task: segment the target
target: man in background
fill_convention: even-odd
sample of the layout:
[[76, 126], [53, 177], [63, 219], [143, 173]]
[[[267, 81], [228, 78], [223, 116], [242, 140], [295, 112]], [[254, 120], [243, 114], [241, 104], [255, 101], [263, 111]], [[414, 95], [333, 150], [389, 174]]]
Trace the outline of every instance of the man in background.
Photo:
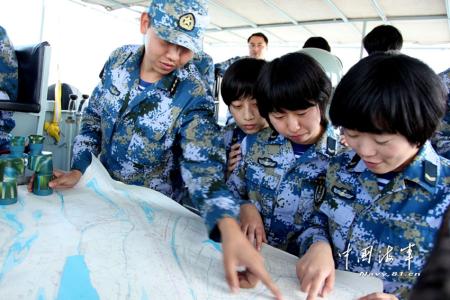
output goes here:
[[368, 54], [370, 55], [375, 52], [384, 52], [390, 50], [396, 51], [400, 51], [402, 47], [403, 43], [403, 39], [402, 35], [399, 30], [395, 27], [390, 25], [381, 25], [376, 27], [363, 38], [363, 45]]
[[[247, 40], [249, 51], [249, 55], [243, 57], [248, 57], [265, 60], [266, 55], [268, 47], [268, 40], [267, 36], [260, 32], [256, 32], [249, 36]], [[237, 56], [220, 63], [215, 64], [215, 69], [216, 75], [223, 76], [230, 65], [236, 61], [242, 58], [242, 56]]]

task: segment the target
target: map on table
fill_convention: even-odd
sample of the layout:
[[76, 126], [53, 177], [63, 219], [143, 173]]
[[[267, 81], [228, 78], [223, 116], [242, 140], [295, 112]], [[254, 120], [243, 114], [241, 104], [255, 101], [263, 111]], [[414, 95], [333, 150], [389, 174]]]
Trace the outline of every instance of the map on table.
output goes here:
[[[231, 294], [224, 278], [220, 245], [208, 239], [206, 229], [201, 218], [162, 194], [146, 188], [128, 185], [112, 180], [97, 158], [93, 158], [93, 162], [75, 188], [55, 191], [51, 196], [36, 196], [26, 191], [26, 186], [19, 186], [19, 198], [16, 204], [0, 207], [0, 299], [35, 299], [39, 300], [92, 299], [156, 299], [160, 300], [189, 299], [195, 300], [208, 299], [272, 299], [268, 290], [260, 283], [253, 289], [241, 290], [239, 294]], [[267, 269], [282, 291], [285, 299], [305, 299], [305, 294], [300, 292], [295, 270], [296, 257], [264, 244], [262, 249]], [[333, 292], [327, 299], [353, 299], [372, 292], [382, 290], [382, 282], [378, 279], [353, 273], [338, 271], [336, 278], [336, 284]]]

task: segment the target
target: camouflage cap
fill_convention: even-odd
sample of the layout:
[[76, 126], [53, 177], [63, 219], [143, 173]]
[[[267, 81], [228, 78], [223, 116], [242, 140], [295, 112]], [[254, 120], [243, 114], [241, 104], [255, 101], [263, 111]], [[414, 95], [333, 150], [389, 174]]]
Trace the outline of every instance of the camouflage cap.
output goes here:
[[196, 53], [202, 50], [203, 34], [208, 23], [208, 15], [205, 0], [153, 0], [149, 7], [148, 12], [151, 19], [151, 25], [160, 38], [171, 43], [179, 45], [188, 48]]

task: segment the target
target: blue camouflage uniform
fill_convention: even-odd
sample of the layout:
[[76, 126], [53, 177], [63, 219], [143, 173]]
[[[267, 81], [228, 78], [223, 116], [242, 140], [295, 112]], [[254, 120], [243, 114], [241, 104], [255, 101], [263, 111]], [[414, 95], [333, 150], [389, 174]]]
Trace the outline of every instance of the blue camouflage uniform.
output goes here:
[[272, 245], [298, 256], [299, 250], [297, 240], [298, 235], [305, 229], [304, 224], [312, 213], [314, 205], [318, 205], [323, 195], [326, 170], [331, 156], [340, 151], [339, 136], [333, 127], [329, 126], [317, 143], [313, 145], [298, 158], [295, 157], [291, 141], [280, 135], [269, 127], [253, 135], [248, 135], [241, 144], [242, 159], [238, 167], [234, 170], [227, 183], [234, 196], [243, 199], [243, 204], [252, 203], [256, 206], [262, 217], [269, 245]]
[[232, 64], [238, 60], [243, 58], [245, 57], [236, 56], [222, 62], [218, 63], [217, 62], [214, 66], [215, 70], [215, 74], [220, 76], [223, 77], [226, 71], [231, 65]]
[[384, 281], [384, 292], [394, 294], [400, 299], [407, 299], [408, 292], [419, 275], [432, 248], [445, 211], [450, 203], [450, 161], [437, 155], [428, 141], [419, 151], [415, 158], [404, 171], [398, 173], [380, 192], [378, 187], [376, 175], [367, 169], [364, 163], [355, 152], [351, 151], [343, 153], [333, 158], [327, 171], [325, 196], [323, 202], [310, 220], [308, 228], [300, 237], [301, 253], [305, 252], [314, 241], [327, 241], [331, 242], [335, 264], [338, 269], [376, 276]]
[[[18, 87], [18, 63], [12, 43], [10, 41], [4, 28], [0, 26], [0, 100], [11, 100], [15, 101], [17, 99]], [[15, 122], [12, 117], [13, 113], [8, 111], [0, 111], [0, 151], [9, 149], [10, 133], [15, 126]]]
[[[447, 98], [447, 108], [446, 113], [441, 123], [441, 125], [436, 132], [432, 139], [432, 143], [438, 154], [450, 160], [450, 93], [448, 93]], [[444, 84], [447, 89], [447, 92], [450, 91], [450, 69], [447, 70], [439, 74]]]
[[[154, 189], [179, 202], [192, 201], [195, 207], [201, 211], [211, 235], [217, 233], [216, 221], [224, 216], [237, 217], [239, 206], [228, 190], [224, 181], [225, 151], [222, 138], [214, 118], [214, 103], [212, 97], [208, 96], [202, 79], [196, 67], [190, 63], [164, 76], [155, 83], [140, 84], [140, 68], [145, 46], [129, 45], [118, 48], [114, 51], [104, 66], [100, 82], [94, 90], [84, 115], [82, 127], [74, 143], [72, 168], [84, 172], [91, 161], [91, 154], [98, 156], [112, 177], [125, 183], [144, 186]], [[160, 38], [171, 43], [183, 46], [195, 52], [201, 51], [201, 31], [206, 28], [206, 3], [195, 0], [153, 0], [149, 8], [151, 26]]]
[[[91, 153], [100, 157], [101, 161], [114, 179], [130, 184], [145, 186], [156, 190], [179, 202], [187, 197], [187, 188], [195, 207], [214, 211], [213, 218], [206, 220], [212, 229], [218, 216], [214, 214], [237, 216], [237, 208], [223, 182], [225, 155], [222, 137], [216, 133], [220, 130], [214, 119], [214, 104], [212, 98], [206, 96], [205, 88], [195, 67], [191, 64], [168, 75], [153, 85], [145, 87], [144, 91], [139, 90], [139, 67], [144, 48], [140, 46], [124, 46], [113, 52], [105, 66], [101, 82], [92, 93], [89, 104], [83, 117], [83, 124], [79, 135], [75, 139], [72, 168], [84, 172], [91, 161]], [[207, 207], [203, 207], [204, 200], [209, 198]]]
[[195, 54], [192, 60], [192, 62], [197, 68], [205, 84], [205, 85], [208, 89], [208, 94], [212, 96], [213, 96], [214, 84], [215, 80], [214, 73], [214, 66], [212, 57], [206, 53], [202, 51], [203, 52], [195, 53]]
[[439, 74], [439, 75], [445, 86], [447, 87], [448, 91], [450, 91], [450, 68], [445, 71], [440, 73]]

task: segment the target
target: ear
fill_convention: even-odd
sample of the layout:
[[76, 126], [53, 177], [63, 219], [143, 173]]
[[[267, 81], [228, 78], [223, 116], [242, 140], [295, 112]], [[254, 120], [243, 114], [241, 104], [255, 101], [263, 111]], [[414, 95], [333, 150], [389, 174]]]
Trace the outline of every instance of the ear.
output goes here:
[[142, 12], [140, 19], [140, 30], [142, 34], [146, 34], [147, 31], [150, 26], [151, 23], [149, 22], [151, 21], [150, 17], [147, 12]]

